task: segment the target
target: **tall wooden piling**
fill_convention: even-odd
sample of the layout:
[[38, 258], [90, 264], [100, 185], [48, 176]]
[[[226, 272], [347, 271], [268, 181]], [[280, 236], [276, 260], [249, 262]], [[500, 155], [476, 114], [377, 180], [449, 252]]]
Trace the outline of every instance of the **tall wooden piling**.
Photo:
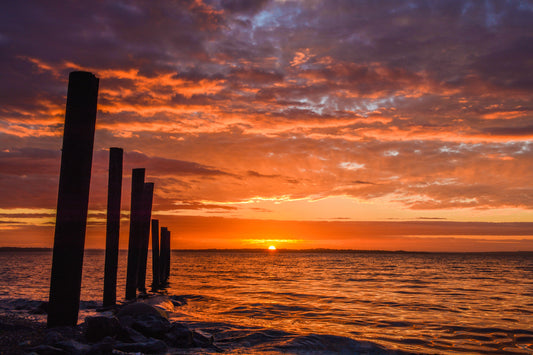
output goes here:
[[93, 73], [77, 71], [70, 73], [69, 78], [63, 140], [54, 242], [47, 323], [48, 327], [63, 326], [76, 326], [78, 317], [87, 215], [96, 117], [99, 80]]
[[120, 215], [121, 209], [121, 196], [123, 168], [123, 148], [110, 148], [109, 163], [107, 213], [106, 238], [106, 250], [105, 263], [104, 280], [103, 307], [111, 306], [116, 304], [116, 294], [117, 272], [119, 248]]
[[137, 283], [138, 290], [142, 292], [146, 292], [145, 282], [146, 278], [147, 259], [150, 233], [150, 225], [152, 205], [153, 199], [154, 183], [149, 182], [144, 184], [144, 188], [142, 201], [141, 212], [142, 223], [140, 253], [138, 278]]
[[152, 223], [152, 291], [156, 291], [159, 287], [160, 283], [160, 266], [159, 243], [159, 220], [153, 218]]
[[161, 234], [160, 239], [160, 285], [164, 285], [166, 283], [167, 279], [166, 272], [167, 274], [167, 264], [168, 260], [167, 255], [167, 244], [166, 240], [168, 231], [167, 227], [161, 227], [160, 234]]
[[136, 298], [137, 283], [139, 267], [139, 259], [142, 237], [142, 222], [141, 209], [144, 186], [145, 168], [132, 169], [131, 209], [130, 212], [130, 225], [128, 249], [127, 271], [126, 280], [126, 299], [130, 300]]
[[166, 233], [167, 234], [165, 242], [166, 242], [166, 264], [165, 279], [165, 283], [168, 283], [168, 280], [170, 276], [171, 256], [171, 233], [168, 229]]

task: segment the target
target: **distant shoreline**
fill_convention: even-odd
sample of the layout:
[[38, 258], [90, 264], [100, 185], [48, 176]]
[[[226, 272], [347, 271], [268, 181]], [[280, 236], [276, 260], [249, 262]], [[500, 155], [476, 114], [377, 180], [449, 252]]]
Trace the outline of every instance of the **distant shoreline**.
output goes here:
[[[533, 254], [533, 251], [501, 251], [479, 252], [464, 252], [454, 251], [450, 252], [442, 251], [419, 251], [397, 250], [392, 251], [386, 250], [368, 250], [346, 249], [331, 249], [321, 248], [299, 249], [278, 249], [274, 251], [270, 251], [262, 248], [249, 248], [221, 249], [211, 248], [209, 249], [172, 249], [172, 252], [211, 252], [234, 253], [342, 253], [365, 254], [375, 253], [380, 254], [466, 254], [489, 255], [529, 255]], [[11, 247], [0, 247], [0, 252], [52, 252], [52, 248], [38, 247]], [[86, 249], [87, 252], [104, 252], [106, 249]], [[126, 249], [119, 250], [126, 253], [127, 249]]]

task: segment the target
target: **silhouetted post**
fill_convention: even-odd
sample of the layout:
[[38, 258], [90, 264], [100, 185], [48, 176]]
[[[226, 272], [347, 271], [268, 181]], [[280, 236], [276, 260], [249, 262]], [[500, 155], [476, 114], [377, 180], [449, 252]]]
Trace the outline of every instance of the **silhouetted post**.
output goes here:
[[159, 245], [159, 222], [157, 219], [153, 219], [152, 222], [152, 281], [152, 290], [154, 291], [159, 288], [160, 280], [160, 268]]
[[107, 212], [106, 239], [106, 252], [105, 261], [104, 282], [103, 307], [111, 306], [116, 304], [116, 292], [117, 272], [119, 248], [119, 237], [120, 223], [121, 201], [122, 180], [123, 168], [123, 148], [110, 148], [109, 163]]
[[167, 243], [166, 241], [168, 229], [165, 227], [161, 227], [160, 236], [161, 240], [160, 245], [160, 285], [161, 285], [165, 284], [166, 280], [167, 264], [168, 259], [167, 258]]
[[165, 242], [166, 242], [166, 251], [167, 255], [166, 256], [167, 260], [166, 262], [166, 266], [165, 283], [168, 283], [168, 280], [170, 276], [171, 256], [171, 241], [170, 243], [171, 236], [171, 232], [167, 230], [166, 234], [167, 234]]
[[70, 73], [69, 78], [60, 173], [52, 265], [47, 323], [48, 327], [63, 326], [76, 326], [78, 317], [83, 260], [93, 150], [99, 80], [93, 73], [77, 71]]
[[137, 286], [139, 291], [146, 292], [145, 282], [146, 278], [147, 259], [150, 233], [150, 225], [153, 197], [154, 183], [149, 182], [144, 184], [144, 188], [142, 201], [141, 212], [142, 223], [141, 239], [140, 256]]
[[128, 258], [126, 282], [126, 299], [130, 300], [136, 298], [137, 283], [139, 267], [139, 259], [142, 233], [141, 216], [141, 209], [144, 186], [145, 168], [132, 169], [131, 209], [130, 212], [130, 225], [128, 249]]

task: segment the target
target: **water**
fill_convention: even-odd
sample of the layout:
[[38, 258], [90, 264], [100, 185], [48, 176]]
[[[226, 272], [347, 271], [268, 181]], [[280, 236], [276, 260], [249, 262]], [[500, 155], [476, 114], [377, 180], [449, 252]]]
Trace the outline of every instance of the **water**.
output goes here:
[[[375, 342], [389, 349], [426, 353], [533, 353], [533, 258], [531, 253], [503, 254], [419, 254], [397, 253], [316, 253], [274, 252], [176, 252], [172, 256], [171, 278], [168, 294], [183, 296], [187, 303], [176, 310], [175, 319], [215, 333], [215, 337], [222, 343], [247, 337], [247, 345], [263, 349], [278, 336], [286, 340], [300, 340], [293, 348], [284, 348], [296, 352], [315, 346], [344, 346], [340, 339]], [[47, 300], [48, 294], [51, 252], [1, 252], [0, 257], [0, 297], [5, 303], [12, 299]], [[102, 302], [104, 251], [88, 251], [85, 256], [82, 300]], [[117, 296], [124, 296], [126, 253], [120, 253]], [[240, 352], [243, 348], [226, 345], [225, 350]], [[316, 334], [318, 338], [302, 338], [298, 335]], [[345, 337], [331, 340], [330, 335]]]

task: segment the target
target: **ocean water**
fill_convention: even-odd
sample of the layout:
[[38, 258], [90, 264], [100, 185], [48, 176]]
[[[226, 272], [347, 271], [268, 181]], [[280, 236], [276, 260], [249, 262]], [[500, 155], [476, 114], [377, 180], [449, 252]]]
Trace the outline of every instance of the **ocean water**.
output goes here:
[[[352, 353], [365, 341], [377, 344], [386, 349], [419, 353], [455, 354], [460, 353], [533, 353], [533, 253], [470, 254], [374, 253], [321, 252], [287, 252], [173, 251], [170, 284], [166, 292], [184, 303], [172, 313], [172, 318], [214, 335], [216, 343], [229, 353], [268, 352], [274, 350], [291, 353], [330, 352]], [[47, 300], [52, 252], [0, 252], [0, 307], [6, 309], [25, 302]], [[81, 300], [102, 303], [104, 251], [86, 251]], [[117, 295], [121, 300], [124, 296], [127, 252], [120, 253]], [[147, 284], [152, 280], [149, 270]]]

